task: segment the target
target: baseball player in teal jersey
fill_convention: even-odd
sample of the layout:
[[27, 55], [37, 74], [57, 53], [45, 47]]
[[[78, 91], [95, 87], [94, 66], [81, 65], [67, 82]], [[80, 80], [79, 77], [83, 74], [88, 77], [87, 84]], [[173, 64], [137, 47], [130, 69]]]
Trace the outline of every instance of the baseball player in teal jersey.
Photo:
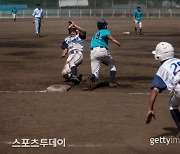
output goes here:
[[142, 20], [141, 22], [142, 18], [142, 13], [139, 6], [138, 5], [137, 10], [136, 9], [133, 16], [133, 20], [135, 24], [135, 34], [137, 34], [137, 29], [139, 25], [139, 27], [140, 33], [138, 34], [142, 34]]
[[147, 118], [146, 122], [148, 125], [151, 121], [152, 117], [154, 117], [155, 119], [154, 104], [156, 99], [158, 95], [159, 92], [160, 94], [163, 90], [168, 89], [168, 90], [172, 95], [172, 96], [169, 101], [169, 109], [173, 119], [177, 126], [178, 130], [178, 137], [180, 137], [180, 114], [179, 110], [180, 104], [180, 59], [176, 58], [174, 58], [174, 49], [171, 44], [170, 44], [166, 42], [160, 42], [156, 47], [155, 51], [151, 52], [155, 55], [155, 59], [160, 61], [161, 65], [158, 70], [155, 76], [154, 77], [151, 88], [152, 89], [151, 93], [149, 106], [147, 114]]
[[37, 4], [37, 8], [34, 10], [32, 15], [33, 17], [33, 25], [35, 22], [35, 28], [36, 34], [39, 38], [40, 36], [40, 31], [41, 25], [41, 21], [44, 22], [43, 17], [43, 11], [40, 7], [40, 4]]
[[87, 82], [88, 89], [90, 90], [94, 87], [92, 87], [92, 83], [98, 79], [99, 77], [100, 64], [101, 62], [106, 65], [109, 65], [110, 67], [110, 78], [109, 87], [115, 87], [119, 86], [115, 83], [116, 67], [115, 66], [114, 61], [108, 50], [108, 41], [109, 39], [113, 42], [119, 46], [120, 46], [120, 42], [115, 39], [111, 34], [110, 30], [106, 29], [108, 24], [105, 19], [102, 19], [97, 21], [97, 26], [98, 30], [94, 35], [92, 38], [90, 46], [91, 69], [92, 74], [90, 76]]
[[17, 9], [14, 7], [11, 12], [12, 12], [12, 17], [15, 23], [16, 19]]

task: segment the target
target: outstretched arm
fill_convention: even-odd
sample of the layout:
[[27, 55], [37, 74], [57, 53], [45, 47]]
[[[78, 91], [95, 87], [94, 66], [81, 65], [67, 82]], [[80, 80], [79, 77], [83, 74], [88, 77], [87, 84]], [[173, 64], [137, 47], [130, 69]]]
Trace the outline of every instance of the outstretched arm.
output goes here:
[[117, 45], [120, 46], [121, 45], [119, 41], [118, 41], [111, 35], [109, 35], [108, 38]]
[[154, 120], [155, 119], [154, 104], [158, 95], [159, 91], [159, 89], [155, 87], [154, 87], [151, 92], [150, 101], [148, 109], [147, 116], [146, 124], [149, 124], [151, 121], [153, 116]]
[[68, 21], [69, 25], [71, 25], [75, 27], [79, 32], [81, 35], [84, 35], [86, 32], [83, 28], [79, 26], [72, 21]]
[[62, 54], [61, 57], [62, 58], [64, 58], [68, 52], [68, 50], [66, 49], [64, 49]]

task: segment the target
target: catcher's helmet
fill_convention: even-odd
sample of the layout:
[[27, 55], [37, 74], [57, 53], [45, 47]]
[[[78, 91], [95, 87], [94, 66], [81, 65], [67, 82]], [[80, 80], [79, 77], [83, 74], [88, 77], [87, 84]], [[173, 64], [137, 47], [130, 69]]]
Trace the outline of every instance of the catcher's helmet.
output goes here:
[[154, 54], [156, 60], [159, 60], [161, 62], [163, 61], [174, 57], [174, 49], [172, 45], [170, 43], [166, 42], [162, 42], [158, 43], [155, 50], [151, 52], [153, 53], [151, 54]]
[[101, 19], [97, 21], [97, 27], [99, 30], [102, 29], [106, 29], [108, 24], [105, 19]]

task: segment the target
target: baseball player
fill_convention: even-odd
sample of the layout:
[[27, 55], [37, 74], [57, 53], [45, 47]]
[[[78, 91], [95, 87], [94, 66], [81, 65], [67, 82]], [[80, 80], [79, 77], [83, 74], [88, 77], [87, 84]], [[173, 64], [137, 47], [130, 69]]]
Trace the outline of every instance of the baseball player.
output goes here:
[[154, 105], [156, 99], [158, 95], [159, 92], [160, 94], [163, 90], [168, 89], [172, 96], [170, 99], [169, 104], [169, 109], [173, 119], [176, 124], [178, 128], [178, 134], [180, 131], [180, 114], [179, 110], [180, 104], [180, 59], [176, 58], [174, 58], [174, 49], [171, 44], [170, 44], [166, 42], [159, 42], [161, 43], [157, 44], [155, 51], [151, 52], [155, 55], [155, 59], [159, 61], [160, 61], [161, 65], [158, 70], [152, 82], [151, 90], [152, 88], [150, 99], [149, 108], [148, 108], [146, 124], [149, 124], [151, 121], [152, 117], [155, 118]]
[[120, 46], [120, 42], [115, 39], [111, 34], [110, 30], [106, 29], [108, 24], [105, 19], [101, 19], [97, 21], [97, 26], [98, 30], [93, 36], [91, 40], [90, 49], [91, 67], [91, 71], [92, 73], [89, 78], [87, 84], [89, 91], [90, 89], [91, 91], [93, 82], [97, 80], [99, 78], [99, 74], [100, 66], [101, 62], [106, 65], [109, 65], [110, 67], [110, 78], [109, 87], [116, 87], [118, 86], [115, 82], [116, 69], [113, 58], [112, 57], [108, 50], [108, 41], [109, 39], [117, 45]]
[[33, 17], [33, 25], [35, 22], [35, 31], [37, 36], [40, 37], [40, 34], [41, 22], [44, 22], [43, 17], [43, 11], [40, 7], [40, 4], [37, 4], [37, 8], [35, 9], [34, 10], [32, 15]]
[[62, 44], [61, 48], [63, 49], [63, 54], [62, 52], [61, 58], [64, 58], [68, 53], [68, 57], [67, 59], [64, 67], [62, 71], [62, 75], [66, 80], [75, 83], [73, 84], [78, 84], [80, 83], [80, 79], [78, 76], [78, 72], [77, 68], [83, 61], [83, 50], [85, 42], [86, 36], [86, 31], [82, 28], [76, 24], [72, 21], [68, 21], [69, 25], [68, 32], [69, 30], [69, 35], [64, 41]]
[[135, 24], [135, 34], [137, 34], [137, 30], [138, 26], [139, 28], [140, 33], [139, 33], [141, 36], [142, 32], [142, 20], [141, 22], [142, 18], [142, 13], [140, 9], [140, 7], [139, 5], [135, 11], [134, 10], [133, 20]]
[[11, 12], [12, 12], [12, 17], [15, 23], [16, 19], [17, 10], [14, 6]]

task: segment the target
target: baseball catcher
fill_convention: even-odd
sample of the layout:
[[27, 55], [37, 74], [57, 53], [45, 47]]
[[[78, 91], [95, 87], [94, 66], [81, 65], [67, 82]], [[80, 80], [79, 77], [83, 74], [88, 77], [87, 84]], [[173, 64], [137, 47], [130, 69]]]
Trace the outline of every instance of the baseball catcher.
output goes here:
[[163, 90], [168, 89], [168, 90], [172, 95], [169, 102], [169, 109], [171, 114], [174, 121], [177, 126], [178, 130], [178, 137], [180, 134], [180, 114], [179, 110], [180, 104], [180, 59], [176, 58], [174, 58], [174, 49], [171, 44], [170, 44], [166, 42], [160, 42], [156, 47], [155, 51], [151, 52], [155, 55], [155, 59], [159, 61], [160, 61], [161, 65], [158, 70], [152, 82], [151, 90], [152, 88], [150, 99], [149, 108], [148, 108], [146, 124], [148, 124], [151, 122], [152, 118], [155, 118], [154, 105], [156, 99], [158, 95], [159, 92], [160, 94]]
[[76, 24], [72, 21], [68, 21], [69, 25], [68, 32], [69, 32], [69, 36], [63, 41], [61, 48], [63, 49], [63, 54], [62, 52], [61, 58], [64, 58], [67, 54], [68, 56], [68, 57], [66, 61], [65, 65], [62, 71], [62, 75], [66, 80], [67, 81], [73, 82], [74, 84], [78, 84], [80, 83], [80, 79], [78, 76], [78, 72], [77, 68], [83, 61], [83, 50], [85, 42], [86, 36], [86, 31], [82, 28]]

